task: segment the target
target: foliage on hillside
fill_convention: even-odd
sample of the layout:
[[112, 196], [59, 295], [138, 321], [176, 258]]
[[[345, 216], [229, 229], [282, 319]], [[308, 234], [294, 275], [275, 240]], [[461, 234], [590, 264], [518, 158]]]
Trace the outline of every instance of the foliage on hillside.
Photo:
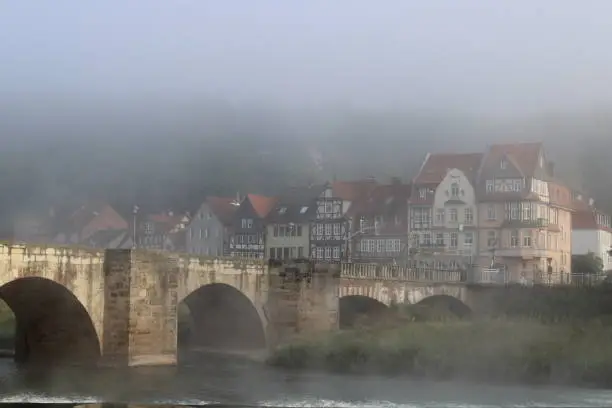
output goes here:
[[[19, 107], [14, 107], [14, 115], [7, 111], [0, 117], [0, 134], [4, 136], [0, 162], [0, 177], [2, 220], [6, 229], [15, 212], [26, 208], [89, 198], [105, 198], [128, 213], [135, 202], [141, 207], [192, 209], [208, 194], [234, 195], [237, 191], [273, 193], [287, 185], [333, 178], [355, 178], [370, 176], [386, 179], [395, 174], [408, 180], [417, 170], [427, 151], [484, 151], [487, 144], [503, 141], [542, 140], [557, 165], [558, 173], [573, 184], [591, 190], [605, 210], [612, 210], [612, 167], [607, 164], [611, 143], [612, 123], [607, 116], [569, 115], [545, 116], [527, 120], [488, 121], [441, 112], [359, 111], [347, 109], [298, 111], [249, 106], [235, 107], [226, 103], [208, 103], [144, 107], [127, 109], [93, 106], [72, 112], [53, 115], [54, 106], [44, 107], [45, 116], [28, 115], [26, 120]], [[323, 155], [322, 169], [315, 165], [311, 156], [314, 149]]]

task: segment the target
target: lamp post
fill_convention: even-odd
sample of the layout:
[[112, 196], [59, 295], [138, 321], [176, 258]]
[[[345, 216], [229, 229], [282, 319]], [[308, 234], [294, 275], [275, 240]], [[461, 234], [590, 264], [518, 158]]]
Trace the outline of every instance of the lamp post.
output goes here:
[[137, 236], [137, 214], [139, 210], [139, 206], [135, 205], [133, 207], [133, 249], [137, 249], [137, 240], [136, 242]]

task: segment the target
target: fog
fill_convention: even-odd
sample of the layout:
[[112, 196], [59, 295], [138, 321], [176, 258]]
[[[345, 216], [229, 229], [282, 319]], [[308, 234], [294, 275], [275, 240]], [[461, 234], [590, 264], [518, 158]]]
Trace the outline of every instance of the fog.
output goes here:
[[[479, 150], [496, 141], [543, 140], [569, 182], [584, 188], [584, 179], [592, 179], [593, 194], [612, 210], [611, 178], [602, 174], [610, 132], [612, 51], [606, 42], [612, 33], [608, 19], [612, 5], [604, 0], [579, 3], [567, 0], [511, 1], [465, 0], [458, 2], [389, 0], [381, 3], [362, 0], [287, 2], [267, 0], [252, 2], [167, 1], [163, 0], [84, 2], [57, 0], [51, 3], [4, 2], [0, 3], [0, 139], [3, 143], [0, 186], [6, 193], [1, 200], [5, 221], [15, 209], [98, 196], [126, 209], [132, 206], [191, 208], [207, 194], [232, 194], [236, 191], [274, 192], [279, 186], [335, 177], [354, 178], [366, 176], [411, 178], [427, 151]], [[312, 158], [321, 154], [322, 167]]]
[[24, 95], [34, 99], [46, 94], [83, 97], [181, 100], [204, 94], [230, 100], [271, 101], [302, 106], [330, 103], [385, 107], [394, 106], [439, 108], [501, 113], [536, 111], [546, 108], [581, 108], [611, 102], [608, 77], [612, 64], [612, 52], [606, 44], [612, 32], [608, 19], [612, 6], [606, 0], [593, 0], [579, 4], [569, 0], [504, 1], [466, 0], [459, 2], [436, 0], [427, 2], [390, 0], [380, 3], [363, 0], [288, 2], [266, 0], [255, 3], [151, 0], [127, 2], [112, 0], [97, 4], [60, 0], [51, 3], [3, 2], [0, 11], [0, 51], [4, 59], [0, 71], [4, 95]]

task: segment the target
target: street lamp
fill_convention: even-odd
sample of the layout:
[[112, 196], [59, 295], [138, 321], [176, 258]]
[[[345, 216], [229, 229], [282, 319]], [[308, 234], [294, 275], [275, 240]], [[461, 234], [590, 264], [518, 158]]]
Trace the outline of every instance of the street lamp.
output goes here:
[[135, 205], [133, 207], [133, 249], [136, 249], [137, 247], [136, 239], [137, 223], [137, 214], [139, 210], [139, 206]]

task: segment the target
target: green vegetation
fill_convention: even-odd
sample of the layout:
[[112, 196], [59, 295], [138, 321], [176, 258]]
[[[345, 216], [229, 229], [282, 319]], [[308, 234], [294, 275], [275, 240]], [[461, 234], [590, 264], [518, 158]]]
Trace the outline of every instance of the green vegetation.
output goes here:
[[612, 386], [612, 318], [604, 317], [587, 321], [571, 318], [554, 322], [550, 319], [510, 317], [481, 320], [461, 320], [437, 309], [402, 307], [373, 324], [368, 324], [367, 319], [361, 320], [359, 327], [314, 338], [306, 338], [278, 348], [268, 360], [268, 364], [286, 369], [319, 370], [347, 374], [369, 374], [396, 375], [439, 380], [464, 379], [479, 381], [537, 384], [565, 384], [595, 386]]
[[472, 322], [415, 322], [394, 328], [366, 329], [339, 332], [324, 338], [305, 340], [279, 348], [267, 361], [273, 366], [294, 369], [309, 369], [351, 374], [405, 375], [418, 378], [441, 379], [468, 379], [481, 381], [570, 384], [605, 386], [612, 386], [612, 327], [596, 322], [581, 325], [563, 324], [549, 325], [532, 321], [495, 320]]

